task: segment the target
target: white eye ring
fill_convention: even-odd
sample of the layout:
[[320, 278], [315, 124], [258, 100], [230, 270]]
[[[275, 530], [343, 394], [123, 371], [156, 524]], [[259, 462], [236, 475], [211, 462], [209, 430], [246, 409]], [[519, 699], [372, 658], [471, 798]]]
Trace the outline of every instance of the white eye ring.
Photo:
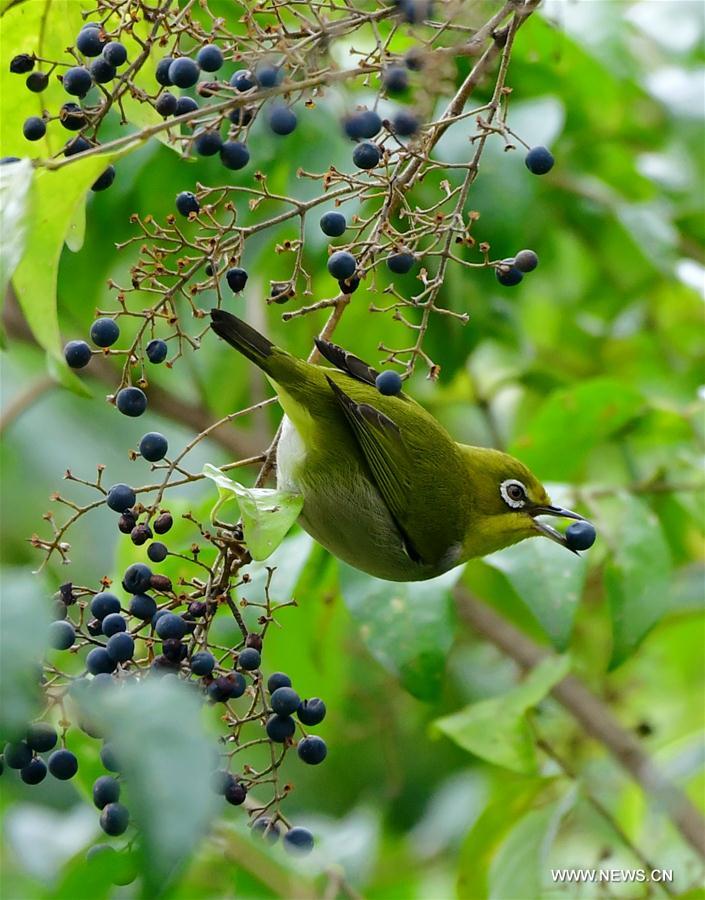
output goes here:
[[[518, 509], [524, 507], [526, 500], [526, 488], [520, 481], [513, 479], [508, 479], [500, 484], [500, 493], [503, 499], [508, 506], [514, 509]], [[513, 488], [519, 488], [521, 492], [521, 497], [512, 497], [509, 490]]]

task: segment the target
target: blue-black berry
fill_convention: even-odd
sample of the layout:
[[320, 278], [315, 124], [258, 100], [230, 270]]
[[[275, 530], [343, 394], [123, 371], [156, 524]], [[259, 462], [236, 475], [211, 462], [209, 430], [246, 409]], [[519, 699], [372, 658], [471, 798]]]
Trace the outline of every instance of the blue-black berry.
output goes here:
[[103, 56], [113, 67], [119, 67], [125, 63], [127, 59], [127, 49], [120, 41], [111, 41], [105, 45], [102, 51]]
[[86, 151], [90, 149], [91, 145], [89, 141], [79, 135], [67, 143], [64, 148], [63, 153], [66, 158], [70, 157]]
[[354, 256], [350, 253], [346, 251], [336, 251], [328, 258], [327, 267], [330, 274], [335, 278], [340, 280], [349, 278], [354, 275], [357, 263]]
[[87, 119], [85, 112], [79, 105], [73, 102], [68, 102], [63, 104], [59, 111], [59, 120], [63, 127], [70, 131], [78, 131], [86, 125]]
[[84, 28], [81, 30], [76, 40], [76, 49], [83, 55], [89, 57], [98, 57], [103, 50], [104, 42], [101, 38], [99, 28], [95, 26]]
[[100, 810], [110, 803], [114, 803], [118, 801], [120, 796], [120, 784], [117, 779], [108, 775], [101, 776], [94, 782], [92, 792], [94, 805]]
[[289, 738], [293, 736], [296, 727], [295, 722], [290, 716], [282, 716], [275, 714], [267, 719], [266, 728], [267, 734], [270, 740], [277, 743], [283, 743]]
[[119, 772], [121, 767], [113, 746], [109, 743], [104, 743], [100, 751], [100, 759], [105, 769], [111, 772]]
[[197, 153], [202, 156], [212, 156], [218, 154], [223, 144], [222, 139], [218, 131], [203, 131], [195, 137], [194, 143], [194, 147]]
[[90, 335], [91, 339], [96, 346], [103, 348], [112, 346], [118, 339], [120, 334], [120, 330], [118, 324], [111, 318], [103, 317], [94, 321], [90, 329]]
[[120, 602], [115, 594], [105, 591], [95, 595], [92, 600], [90, 606], [90, 610], [93, 616], [101, 622], [107, 616], [113, 613], [119, 613], [120, 609]]
[[212, 654], [206, 651], [201, 651], [194, 654], [191, 659], [190, 664], [191, 671], [198, 676], [207, 676], [211, 674], [215, 666], [215, 659]]
[[134, 506], [136, 502], [136, 493], [130, 486], [122, 483], [118, 483], [110, 487], [106, 499], [107, 506], [115, 512], [123, 513], [128, 509]]
[[156, 624], [156, 633], [162, 639], [182, 639], [186, 633], [186, 622], [179, 616], [168, 611], [166, 614], [160, 617]]
[[133, 596], [130, 602], [129, 609], [130, 614], [135, 617], [144, 621], [151, 620], [157, 610], [157, 604], [153, 597], [140, 593]]
[[282, 103], [277, 103], [270, 108], [268, 118], [268, 122], [271, 129], [275, 134], [283, 136], [287, 135], [293, 132], [297, 125], [297, 117], [293, 110]]
[[15, 742], [7, 743], [4, 748], [3, 755], [5, 764], [10, 768], [19, 770], [25, 768], [30, 762], [32, 758], [32, 752], [26, 741]]
[[124, 574], [122, 583], [125, 590], [133, 594], [142, 594], [149, 588], [152, 576], [152, 571], [148, 566], [142, 563], [134, 563], [128, 567]]
[[394, 115], [392, 121], [392, 125], [394, 133], [402, 137], [410, 137], [417, 133], [419, 126], [418, 118], [413, 114], [406, 110], [401, 110]]
[[129, 813], [126, 807], [117, 801], [106, 805], [101, 812], [100, 821], [100, 825], [104, 832], [111, 836], [119, 836], [125, 832], [129, 823]]
[[406, 274], [411, 270], [415, 262], [414, 254], [404, 251], [390, 255], [387, 259], [387, 265], [390, 271], [396, 274]]
[[280, 83], [283, 79], [284, 74], [282, 70], [272, 65], [264, 64], [257, 67], [255, 73], [256, 82], [260, 87], [267, 88], [273, 87]]
[[363, 110], [350, 115], [344, 122], [344, 129], [346, 133], [351, 139], [356, 140], [374, 137], [380, 130], [382, 126], [382, 118], [373, 110]]
[[514, 259], [514, 264], [521, 272], [526, 273], [530, 272], [537, 268], [539, 261], [537, 254], [533, 250], [525, 249], [518, 252]]
[[27, 730], [26, 741], [29, 747], [36, 752], [40, 753], [47, 752], [55, 747], [58, 740], [58, 735], [56, 729], [49, 722], [37, 722], [31, 724]]
[[189, 88], [196, 84], [200, 73], [200, 69], [197, 63], [187, 57], [182, 57], [174, 60], [169, 66], [168, 75], [170, 83], [181, 88]]
[[30, 141], [36, 141], [41, 139], [46, 133], [46, 123], [41, 117], [33, 116], [25, 120], [23, 124], [23, 134], [26, 139]]
[[230, 85], [240, 92], [244, 92], [254, 87], [255, 87], [255, 80], [250, 70], [242, 69], [235, 72], [230, 79]]
[[302, 724], [311, 727], [318, 725], [325, 718], [326, 712], [326, 707], [323, 701], [319, 697], [301, 701], [296, 713]]
[[34, 93], [41, 93], [47, 88], [49, 77], [47, 73], [43, 72], [32, 72], [27, 78], [25, 83], [28, 90]]
[[543, 146], [531, 147], [525, 158], [525, 163], [530, 172], [537, 175], [542, 175], [548, 173], [552, 168], [555, 161], [553, 156], [547, 148]]
[[166, 118], [175, 114], [177, 109], [178, 101], [176, 96], [169, 92], [163, 92], [157, 99], [155, 103], [155, 109], [162, 117]]
[[172, 85], [169, 75], [169, 70], [172, 63], [174, 61], [172, 57], [164, 57], [157, 65], [155, 71], [155, 78], [160, 85], [167, 87]]
[[139, 444], [139, 451], [145, 460], [152, 462], [156, 462], [164, 458], [168, 450], [168, 441], [162, 434], [155, 432], [149, 432], [142, 437]]
[[503, 260], [495, 270], [497, 281], [504, 286], [516, 286], [523, 280], [523, 274], [515, 265], [514, 258], [508, 258]]
[[110, 165], [103, 172], [93, 184], [90, 189], [94, 192], [99, 192], [105, 190], [111, 186], [115, 179], [116, 170], [114, 166]]
[[48, 759], [48, 764], [49, 772], [55, 777], [60, 780], [68, 780], [72, 778], [78, 770], [78, 760], [74, 753], [65, 749], [60, 749], [53, 752]]
[[202, 70], [208, 72], [216, 72], [223, 66], [223, 57], [222, 53], [218, 47], [214, 45], [206, 45], [199, 50], [196, 56], [196, 61]]
[[281, 687], [290, 687], [292, 683], [290, 677], [284, 673], [276, 672], [270, 675], [267, 682], [267, 688], [270, 694]]
[[248, 163], [250, 159], [250, 154], [245, 144], [239, 141], [226, 141], [220, 148], [220, 155], [221, 161], [226, 168], [233, 170], [238, 170], [244, 168]]
[[363, 142], [355, 147], [353, 154], [353, 163], [359, 168], [367, 170], [376, 167], [379, 163], [381, 154], [377, 146], [370, 142]]
[[73, 340], [67, 343], [64, 348], [64, 357], [68, 365], [72, 368], [77, 369], [85, 367], [90, 361], [91, 357], [91, 350], [89, 345], [84, 341]]
[[239, 653], [238, 660], [238, 664], [240, 668], [246, 671], [253, 671], [260, 667], [261, 661], [261, 656], [259, 651], [253, 647], [246, 647]]
[[127, 621], [120, 613], [111, 613], [104, 617], [101, 623], [101, 628], [102, 632], [106, 637], [110, 637], [116, 634], [127, 630]]
[[176, 198], [176, 206], [178, 211], [182, 216], [187, 217], [192, 213], [198, 213], [200, 210], [200, 205], [195, 195], [191, 192], [184, 191], [178, 194]]
[[106, 650], [108, 655], [114, 662], [119, 663], [125, 662], [133, 657], [135, 649], [135, 645], [133, 637], [126, 632], [122, 631], [112, 635], [107, 641]]
[[31, 760], [27, 765], [20, 770], [20, 776], [23, 782], [30, 785], [35, 785], [43, 781], [47, 774], [47, 766], [41, 758], [37, 757]]
[[86, 658], [86, 667], [91, 674], [96, 675], [100, 673], [112, 673], [116, 667], [116, 660], [108, 653], [107, 649], [100, 647], [94, 647], [88, 654]]
[[283, 847], [290, 854], [298, 856], [304, 856], [308, 854], [312, 851], [314, 844], [314, 839], [313, 835], [308, 829], [298, 826], [290, 829], [283, 837]]
[[174, 115], [179, 116], [196, 110], [200, 107], [195, 99], [187, 96], [183, 96], [178, 98]]
[[129, 417], [139, 417], [144, 413], [147, 407], [147, 398], [143, 391], [137, 387], [132, 386], [121, 389], [118, 393], [116, 399], [116, 404], [119, 411], [123, 414]]
[[565, 535], [566, 544], [569, 548], [577, 551], [589, 549], [595, 542], [596, 538], [596, 531], [594, 527], [590, 522], [584, 521], [573, 522], [566, 530]]
[[327, 754], [327, 746], [321, 737], [310, 735], [300, 740], [297, 747], [297, 752], [301, 760], [306, 763], [312, 765], [320, 764], [325, 758]]
[[295, 690], [290, 687], [280, 687], [271, 694], [270, 703], [272, 710], [279, 715], [284, 716], [289, 716], [297, 711], [301, 703], [301, 699]]
[[168, 548], [162, 542], [154, 541], [148, 546], [147, 554], [150, 560], [157, 563], [161, 562], [168, 556]]
[[378, 391], [385, 396], [396, 396], [401, 392], [402, 386], [402, 380], [400, 376], [396, 371], [391, 370], [387, 370], [378, 374], [375, 380], [375, 385]]
[[149, 361], [154, 364], [160, 364], [165, 360], [168, 353], [168, 347], [165, 341], [158, 339], [152, 339], [147, 345], [145, 349], [146, 354]]
[[26, 53], [16, 55], [16, 56], [11, 59], [9, 68], [11, 73], [16, 74], [25, 74], [31, 72], [35, 64], [35, 60], [33, 56]]
[[281, 829], [278, 823], [272, 821], [269, 817], [261, 816], [252, 823], [252, 832], [263, 837], [268, 843], [273, 844], [277, 842], [280, 836]]
[[105, 57], [100, 57], [91, 63], [89, 71], [94, 81], [99, 84], [104, 84], [109, 82], [116, 77], [116, 69]]
[[69, 621], [63, 620], [52, 622], [49, 627], [48, 638], [50, 646], [55, 649], [62, 650], [68, 649], [74, 644], [76, 635], [73, 625]]
[[248, 279], [248, 273], [243, 268], [233, 267], [226, 272], [226, 278], [229, 288], [235, 293], [241, 292], [244, 288]]
[[344, 214], [337, 212], [328, 212], [323, 215], [320, 220], [320, 227], [324, 234], [331, 237], [339, 237], [344, 233], [347, 227], [347, 223]]
[[73, 96], [82, 97], [86, 95], [92, 86], [92, 78], [90, 72], [85, 67], [77, 66], [69, 69], [64, 73], [62, 82], [64, 90], [69, 94]]

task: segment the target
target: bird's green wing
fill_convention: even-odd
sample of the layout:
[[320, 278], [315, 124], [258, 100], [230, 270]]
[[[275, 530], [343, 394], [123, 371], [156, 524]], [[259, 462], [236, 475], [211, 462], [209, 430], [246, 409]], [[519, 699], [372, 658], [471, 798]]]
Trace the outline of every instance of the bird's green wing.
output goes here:
[[422, 558], [402, 524], [408, 516], [409, 500], [412, 494], [408, 478], [404, 473], [413, 471], [413, 464], [399, 428], [393, 420], [368, 403], [358, 403], [346, 394], [329, 376], [328, 382], [349, 424], [372, 474], [375, 483], [400, 532], [408, 555], [414, 562], [423, 562]]

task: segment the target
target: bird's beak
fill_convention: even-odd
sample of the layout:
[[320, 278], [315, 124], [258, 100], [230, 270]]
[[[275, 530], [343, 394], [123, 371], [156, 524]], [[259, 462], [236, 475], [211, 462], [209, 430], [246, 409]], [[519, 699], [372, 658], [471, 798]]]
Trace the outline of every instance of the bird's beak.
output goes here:
[[573, 511], [560, 507], [548, 505], [546, 506], [535, 506], [529, 511], [534, 520], [534, 524], [538, 532], [564, 547], [577, 555], [577, 551], [569, 547], [564, 535], [547, 523], [539, 521], [536, 517], [541, 516], [550, 516], [567, 518], [582, 521], [586, 521], [583, 516]]

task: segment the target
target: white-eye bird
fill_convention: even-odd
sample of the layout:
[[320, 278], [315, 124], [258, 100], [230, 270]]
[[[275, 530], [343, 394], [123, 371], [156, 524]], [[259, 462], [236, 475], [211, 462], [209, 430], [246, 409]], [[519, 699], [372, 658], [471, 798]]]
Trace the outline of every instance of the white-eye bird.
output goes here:
[[223, 310], [211, 310], [213, 331], [262, 369], [275, 389], [286, 416], [277, 451], [278, 488], [302, 494], [301, 527], [335, 556], [368, 574], [394, 582], [430, 579], [473, 557], [483, 556], [540, 534], [570, 549], [564, 535], [537, 517], [556, 516], [584, 520], [578, 513], [552, 505], [545, 488], [523, 463], [502, 451], [459, 444], [430, 413], [404, 393], [385, 397], [375, 387], [377, 372], [358, 358], [331, 343], [316, 340], [320, 354], [336, 368], [313, 365], [282, 350], [242, 320]]

